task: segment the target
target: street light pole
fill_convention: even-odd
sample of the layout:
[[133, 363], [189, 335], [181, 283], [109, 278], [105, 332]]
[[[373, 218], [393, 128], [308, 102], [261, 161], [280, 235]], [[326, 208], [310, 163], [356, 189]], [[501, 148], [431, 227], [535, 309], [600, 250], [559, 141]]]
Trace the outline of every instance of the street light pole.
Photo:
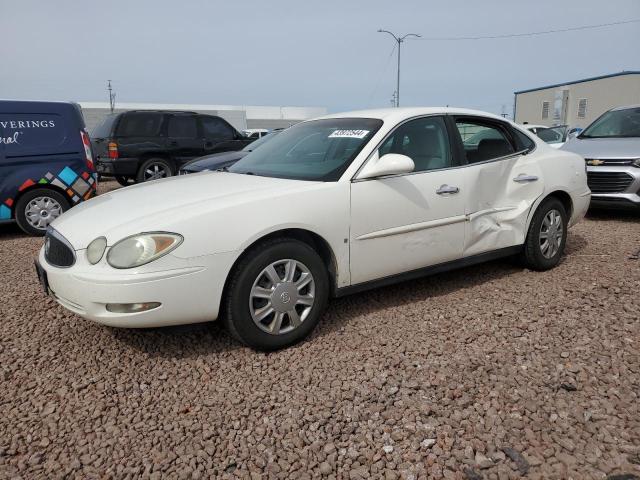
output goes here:
[[397, 57], [397, 82], [395, 100], [396, 98], [396, 107], [399, 107], [400, 103], [400, 79], [401, 43], [408, 37], [412, 36], [417, 37], [421, 37], [421, 35], [417, 34], [410, 33], [400, 37], [387, 30], [379, 29], [378, 32], [381, 33], [387, 33], [392, 36], [397, 43], [398, 52]]

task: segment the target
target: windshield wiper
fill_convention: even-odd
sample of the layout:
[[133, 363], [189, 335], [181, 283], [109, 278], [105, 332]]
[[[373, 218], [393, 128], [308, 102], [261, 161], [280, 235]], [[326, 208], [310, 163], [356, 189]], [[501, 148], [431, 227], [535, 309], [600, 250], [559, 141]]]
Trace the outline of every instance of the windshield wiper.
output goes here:
[[229, 166], [224, 166], [218, 169], [217, 170], [217, 171], [224, 172], [228, 172]]

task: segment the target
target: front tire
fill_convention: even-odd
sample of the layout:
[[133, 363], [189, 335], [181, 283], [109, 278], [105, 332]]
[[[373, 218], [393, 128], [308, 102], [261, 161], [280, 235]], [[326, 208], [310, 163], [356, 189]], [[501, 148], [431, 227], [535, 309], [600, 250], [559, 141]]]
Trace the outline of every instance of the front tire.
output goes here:
[[124, 176], [115, 176], [115, 181], [116, 179], [117, 183], [124, 187], [130, 185], [134, 183], [134, 179], [130, 177]]
[[19, 198], [15, 208], [15, 216], [18, 226], [26, 233], [33, 236], [43, 236], [49, 224], [63, 213], [70, 208], [70, 203], [63, 195], [56, 191], [44, 188], [38, 188], [29, 191]]
[[566, 244], [568, 221], [568, 216], [564, 206], [559, 199], [552, 197], [543, 201], [536, 211], [529, 227], [523, 253], [523, 259], [526, 266], [533, 270], [542, 271], [555, 267], [559, 262]]
[[295, 344], [305, 338], [317, 324], [325, 308], [329, 291], [329, 281], [326, 268], [321, 258], [309, 245], [292, 239], [275, 239], [266, 242], [248, 252], [233, 271], [227, 289], [225, 302], [224, 321], [229, 332], [242, 343], [258, 350], [271, 351]]

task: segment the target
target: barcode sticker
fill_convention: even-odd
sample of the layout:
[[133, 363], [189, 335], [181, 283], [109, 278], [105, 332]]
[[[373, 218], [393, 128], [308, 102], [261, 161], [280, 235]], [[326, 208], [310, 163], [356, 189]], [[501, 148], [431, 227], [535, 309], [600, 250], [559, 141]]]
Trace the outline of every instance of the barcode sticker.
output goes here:
[[337, 130], [330, 134], [328, 138], [356, 138], [361, 139], [365, 137], [369, 132], [369, 130]]

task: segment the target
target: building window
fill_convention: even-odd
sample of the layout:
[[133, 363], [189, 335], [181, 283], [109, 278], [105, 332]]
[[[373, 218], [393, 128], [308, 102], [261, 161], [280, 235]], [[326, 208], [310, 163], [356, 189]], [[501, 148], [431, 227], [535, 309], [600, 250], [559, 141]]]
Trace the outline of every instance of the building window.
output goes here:
[[578, 118], [586, 118], [587, 100], [588, 99], [584, 98], [583, 99], [579, 99], [578, 104], [578, 112], [577, 114]]
[[542, 119], [548, 119], [549, 115], [549, 103], [548, 101], [544, 101], [542, 104]]

